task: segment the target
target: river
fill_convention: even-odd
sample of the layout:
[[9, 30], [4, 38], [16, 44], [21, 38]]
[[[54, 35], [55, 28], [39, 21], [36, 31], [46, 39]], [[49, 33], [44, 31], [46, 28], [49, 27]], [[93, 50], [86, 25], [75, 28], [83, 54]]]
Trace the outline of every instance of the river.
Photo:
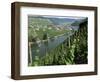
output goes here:
[[47, 52], [54, 49], [55, 48], [66, 40], [69, 36], [73, 35], [73, 33], [68, 33], [61, 36], [58, 36], [52, 39], [48, 39], [47, 41], [41, 42], [34, 44], [32, 44], [32, 49], [31, 47], [32, 51], [32, 58], [34, 61], [34, 59], [36, 55], [40, 56], [44, 56], [46, 53]]

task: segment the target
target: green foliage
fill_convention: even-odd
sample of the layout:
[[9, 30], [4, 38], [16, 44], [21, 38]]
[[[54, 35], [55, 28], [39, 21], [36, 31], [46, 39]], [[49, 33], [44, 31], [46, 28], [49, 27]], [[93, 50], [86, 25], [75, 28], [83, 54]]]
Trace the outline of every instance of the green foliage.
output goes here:
[[70, 25], [74, 26], [79, 26], [80, 22], [79, 21], [76, 21]]
[[[53, 38], [54, 36], [58, 36], [65, 33], [69, 32], [70, 30], [65, 29], [61, 29], [57, 30], [57, 29], [52, 27], [44, 28], [35, 28], [29, 27], [28, 32], [28, 36], [29, 40], [28, 38], [29, 42], [32, 42], [32, 39], [36, 38], [37, 39], [38, 37], [39, 40], [43, 40], [44, 36], [45, 35], [49, 36], [46, 38], [50, 37], [48, 38]], [[37, 29], [38, 29], [38, 30], [37, 31]]]
[[[54, 38], [52, 37], [57, 36], [65, 33], [69, 31], [70, 30], [64, 29], [60, 29], [63, 27], [59, 28], [55, 25], [52, 23], [53, 22], [48, 19], [46, 19], [35, 17], [31, 17], [33, 18], [29, 17], [28, 22], [28, 40], [29, 42], [33, 42], [33, 40], [37, 41], [38, 40], [43, 40], [44, 39], [44, 35], [46, 34], [49, 36], [46, 38]], [[70, 24], [68, 23], [64, 23], [63, 26], [66, 25]]]
[[[42, 66], [40, 65], [44, 66], [42, 65], [63, 65], [74, 64], [74, 56], [75, 46], [75, 42], [74, 44], [75, 40], [74, 39], [73, 43], [70, 48], [67, 46], [67, 41], [65, 41], [65, 42], [61, 44], [53, 50], [49, 52], [47, 52], [45, 56], [41, 57], [39, 57], [41, 58], [37, 61], [38, 65]], [[34, 61], [35, 62], [36, 64], [36, 61]], [[33, 65], [34, 67], [34, 64]], [[36, 65], [35, 64], [35, 66], [36, 66]]]
[[76, 43], [75, 54], [74, 53], [75, 57], [74, 60], [76, 64], [85, 64], [89, 62], [87, 62], [88, 58], [87, 59], [88, 55], [88, 48], [87, 50], [88, 46], [87, 43], [88, 45], [87, 40], [87, 22], [84, 22], [84, 23], [80, 25], [80, 27], [79, 31], [78, 31], [76, 36], [75, 37], [77, 41]]
[[32, 17], [34, 18], [29, 18], [29, 24], [28, 22], [29, 26], [30, 27], [35, 28], [39, 28], [37, 27], [42, 28], [45, 26], [50, 25], [53, 23], [48, 19], [44, 19], [40, 18], [36, 17], [38, 18]]
[[[79, 29], [72, 35], [62, 43], [54, 49], [50, 51], [47, 52], [46, 50], [46, 54], [43, 56], [39, 56], [41, 55], [36, 54], [32, 64], [32, 66], [40, 66], [55, 65], [67, 65], [72, 64], [70, 65], [75, 64], [87, 64], [88, 62], [87, 63], [88, 58], [86, 57], [88, 57], [87, 40], [87, 22], [83, 22], [85, 23], [80, 24]], [[64, 29], [58, 30], [55, 28], [53, 27], [55, 26], [48, 26], [50, 27], [46, 26], [53, 23], [50, 23], [50, 21], [45, 21], [44, 19], [42, 23], [39, 22], [40, 20], [41, 19], [35, 20], [34, 18], [35, 22], [32, 22], [32, 23], [34, 27], [33, 29], [33, 27], [29, 27], [28, 33], [29, 41], [32, 41], [32, 39], [36, 39], [36, 41], [39, 40], [44, 40], [48, 39], [48, 36], [51, 40], [54, 36], [58, 36], [63, 34], [66, 33], [70, 32], [70, 30], [66, 30]], [[37, 28], [35, 28], [34, 24], [35, 26], [38, 21], [38, 24], [39, 24]], [[35, 29], [40, 28], [37, 30]], [[40, 26], [42, 25], [43, 27]], [[73, 30], [72, 32], [74, 32]]]

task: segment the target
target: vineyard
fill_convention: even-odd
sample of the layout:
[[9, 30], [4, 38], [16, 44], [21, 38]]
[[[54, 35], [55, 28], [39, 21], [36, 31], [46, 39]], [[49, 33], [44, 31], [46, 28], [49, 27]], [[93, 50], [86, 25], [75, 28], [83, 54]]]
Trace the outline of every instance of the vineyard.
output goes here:
[[[53, 19], [52, 20], [48, 18], [44, 18], [38, 17], [39, 18], [34, 17], [33, 19], [32, 16], [29, 20], [28, 31], [28, 65], [31, 66], [41, 66], [58, 65], [65, 65], [82, 64], [87, 64], [88, 62], [88, 46], [87, 37], [88, 39], [87, 32], [87, 25], [88, 23], [87, 18], [82, 19], [81, 21], [77, 21], [75, 20], [74, 22], [72, 21], [69, 22], [68, 20], [67, 23], [65, 19], [63, 19], [63, 22], [58, 21]], [[61, 24], [56, 24], [59, 22]], [[56, 23], [52, 22], [55, 21], [56, 21]], [[77, 28], [77, 29], [75, 28], [76, 26]]]

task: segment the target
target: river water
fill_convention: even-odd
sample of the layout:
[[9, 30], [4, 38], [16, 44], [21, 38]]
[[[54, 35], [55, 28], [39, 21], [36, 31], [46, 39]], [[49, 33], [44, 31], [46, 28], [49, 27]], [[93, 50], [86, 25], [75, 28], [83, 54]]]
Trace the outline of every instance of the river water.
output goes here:
[[61, 36], [56, 37], [51, 39], [47, 39], [49, 40], [43, 42], [42, 40], [41, 42], [32, 44], [32, 49], [31, 47], [32, 51], [32, 58], [34, 61], [35, 56], [38, 56], [36, 55], [41, 56], [43, 56], [47, 53], [45, 52], [50, 52], [48, 51], [52, 50], [58, 46], [66, 40], [69, 36], [73, 35], [73, 33], [69, 33], [65, 34]]

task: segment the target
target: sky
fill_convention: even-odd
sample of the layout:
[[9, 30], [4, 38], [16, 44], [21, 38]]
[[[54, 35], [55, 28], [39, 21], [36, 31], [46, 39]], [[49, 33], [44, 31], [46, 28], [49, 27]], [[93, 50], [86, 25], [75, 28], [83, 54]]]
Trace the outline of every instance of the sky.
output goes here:
[[68, 19], [72, 19], [79, 20], [86, 18], [87, 17], [82, 17], [70, 16], [53, 16], [49, 15], [51, 16], [43, 15], [38, 15], [40, 16], [36, 15], [33, 15], [29, 17], [39, 17], [52, 18], [57, 18], [61, 19], [59, 18], [63, 19], [61, 18], [65, 19], [64, 18]]
[[79, 17], [67, 16], [43, 16], [41, 17], [53, 18], [63, 18], [70, 19], [74, 19], [78, 20], [79, 19], [83, 19], [87, 17]]

